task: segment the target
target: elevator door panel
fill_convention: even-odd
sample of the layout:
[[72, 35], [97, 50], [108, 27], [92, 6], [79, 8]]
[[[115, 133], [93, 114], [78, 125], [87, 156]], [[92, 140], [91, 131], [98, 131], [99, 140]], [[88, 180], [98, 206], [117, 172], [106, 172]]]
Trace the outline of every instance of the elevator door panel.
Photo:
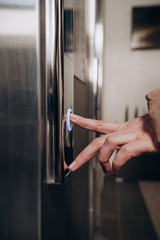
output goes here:
[[[58, 185], [47, 185], [42, 182], [42, 240], [54, 240], [52, 239], [61, 240], [87, 240], [89, 235], [89, 208], [88, 204], [89, 184], [88, 166], [87, 164], [76, 172], [71, 174], [64, 184]], [[88, 110], [87, 103], [87, 87], [85, 83], [75, 78], [74, 81], [74, 112], [83, 116], [87, 117]], [[87, 145], [88, 141], [88, 132], [75, 126], [73, 127], [74, 137], [74, 157]]]

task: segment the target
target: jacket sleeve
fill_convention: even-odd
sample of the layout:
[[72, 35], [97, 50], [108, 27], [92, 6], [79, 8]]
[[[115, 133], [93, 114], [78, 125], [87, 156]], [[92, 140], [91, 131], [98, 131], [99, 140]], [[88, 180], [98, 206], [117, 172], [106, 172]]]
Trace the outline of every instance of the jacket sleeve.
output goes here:
[[153, 121], [153, 125], [154, 124], [157, 136], [157, 139], [160, 144], [160, 88], [159, 88], [155, 90], [146, 95], [146, 98], [148, 102], [148, 111], [149, 115]]

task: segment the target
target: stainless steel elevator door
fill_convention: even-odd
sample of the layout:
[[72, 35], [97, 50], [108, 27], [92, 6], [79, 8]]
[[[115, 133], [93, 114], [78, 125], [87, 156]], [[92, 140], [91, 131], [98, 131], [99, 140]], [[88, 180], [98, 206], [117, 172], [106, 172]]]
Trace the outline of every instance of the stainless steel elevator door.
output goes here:
[[40, 165], [39, 120], [39, 70], [38, 47], [38, 6], [36, 0], [28, 1], [4, 1], [0, 0], [0, 239], [9, 240], [36, 240], [40, 239]]

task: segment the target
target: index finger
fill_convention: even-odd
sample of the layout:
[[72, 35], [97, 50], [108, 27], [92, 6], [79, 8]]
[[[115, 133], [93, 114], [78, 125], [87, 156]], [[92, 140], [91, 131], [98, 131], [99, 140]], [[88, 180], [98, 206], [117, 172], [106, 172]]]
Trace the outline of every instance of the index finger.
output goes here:
[[106, 136], [104, 135], [102, 136], [97, 138], [86, 147], [76, 158], [69, 166], [69, 169], [71, 169], [71, 171], [75, 171], [77, 170], [83, 165], [99, 153], [99, 151], [103, 144], [105, 140]]
[[71, 114], [70, 117], [71, 122], [75, 124], [80, 127], [84, 128], [88, 130], [94, 131], [99, 133], [104, 134], [116, 131], [118, 127], [118, 124], [113, 122], [107, 121], [97, 120], [85, 118], [74, 114]]

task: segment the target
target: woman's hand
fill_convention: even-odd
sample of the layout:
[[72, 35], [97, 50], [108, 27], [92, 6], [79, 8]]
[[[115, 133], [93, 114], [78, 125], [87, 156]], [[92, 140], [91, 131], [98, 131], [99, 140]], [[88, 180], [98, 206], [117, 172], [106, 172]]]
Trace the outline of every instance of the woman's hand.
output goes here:
[[[117, 175], [120, 169], [130, 158], [138, 156], [143, 153], [153, 153], [158, 152], [158, 145], [155, 130], [151, 119], [148, 114], [142, 116], [127, 122], [121, 123], [115, 123], [111, 122], [88, 119], [72, 114], [71, 115], [71, 122], [83, 128], [103, 134], [103, 135], [97, 138], [86, 147], [76, 158], [69, 167], [73, 171], [75, 171], [92, 158], [97, 155], [102, 168], [105, 173], [110, 172], [114, 175]], [[114, 151], [115, 150], [119, 150], [114, 159], [112, 165], [112, 170], [109, 160]]]

